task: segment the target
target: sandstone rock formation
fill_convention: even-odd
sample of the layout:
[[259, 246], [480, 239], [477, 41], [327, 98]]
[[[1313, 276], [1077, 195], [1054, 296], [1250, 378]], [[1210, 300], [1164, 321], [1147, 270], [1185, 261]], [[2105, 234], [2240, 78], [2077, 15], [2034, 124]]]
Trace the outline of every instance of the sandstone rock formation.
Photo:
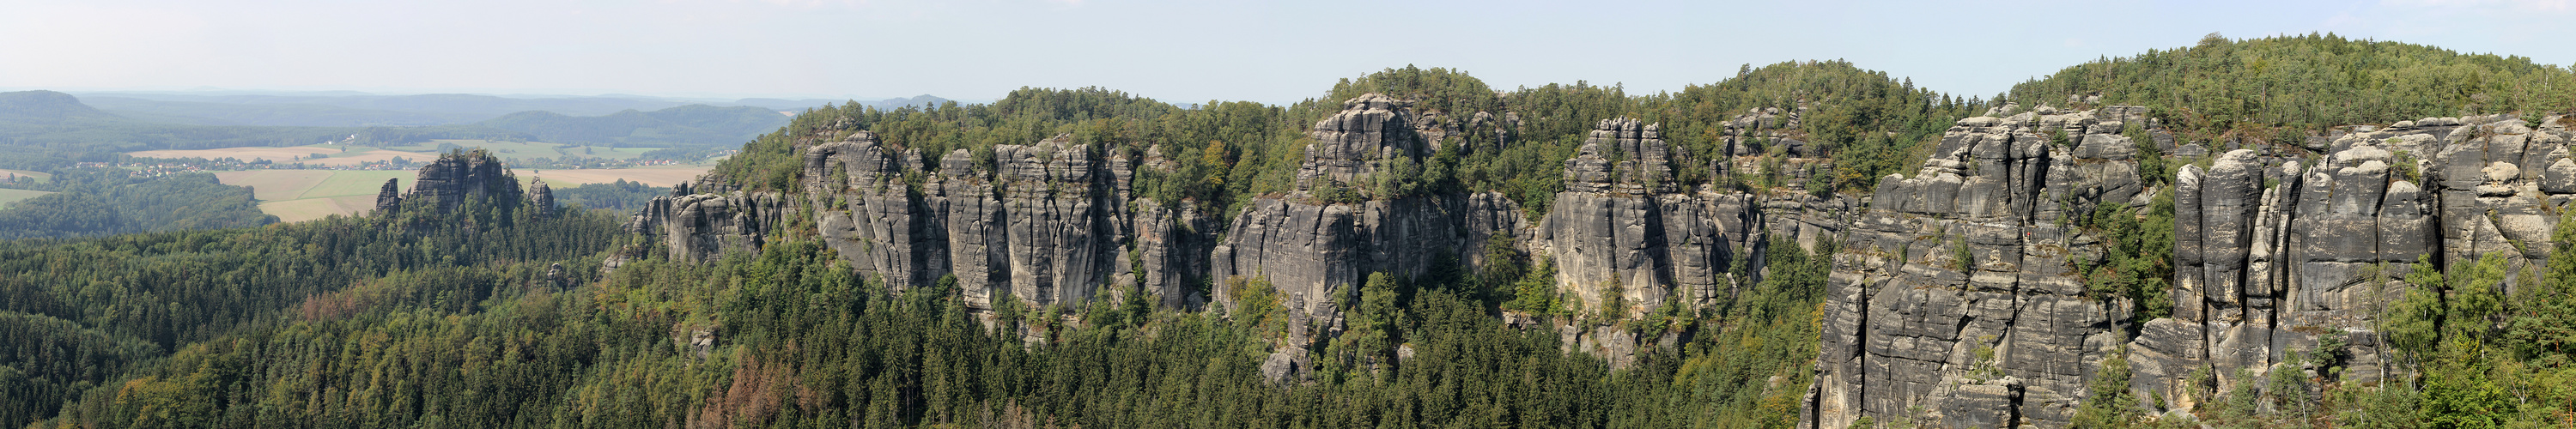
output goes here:
[[[1524, 215], [1512, 201], [1494, 193], [1437, 195], [1371, 200], [1350, 205], [1317, 201], [1309, 190], [1341, 184], [1363, 183], [1373, 178], [1374, 162], [1400, 156], [1421, 158], [1432, 146], [1417, 130], [1408, 102], [1368, 93], [1344, 103], [1344, 110], [1317, 123], [1307, 134], [1312, 140], [1297, 176], [1299, 191], [1282, 197], [1257, 199], [1227, 228], [1224, 241], [1213, 246], [1208, 273], [1215, 279], [1264, 279], [1275, 288], [1297, 322], [1299, 338], [1309, 338], [1305, 325], [1330, 325], [1339, 314], [1332, 308], [1336, 294], [1352, 294], [1370, 272], [1386, 272], [1404, 276], [1418, 275], [1438, 263], [1474, 264], [1487, 239], [1494, 234], [1514, 234], [1524, 228]], [[1216, 289], [1218, 301], [1233, 303], [1229, 290]]]
[[377, 197], [374, 212], [378, 214], [390, 213], [400, 208], [401, 196], [398, 184], [400, 179], [389, 179], [381, 188]]
[[640, 234], [659, 237], [672, 259], [690, 261], [704, 261], [732, 251], [755, 251], [760, 248], [764, 235], [781, 226], [787, 206], [776, 194], [734, 192], [725, 194], [697, 194], [656, 197], [627, 224], [627, 230]]
[[[2024, 422], [2061, 427], [2084, 394], [2083, 381], [2120, 340], [2113, 330], [2116, 309], [2088, 296], [2073, 262], [2099, 256], [2097, 239], [2063, 221], [2102, 204], [2131, 204], [2140, 190], [2129, 139], [2116, 134], [2124, 122], [2137, 120], [2143, 109], [2118, 108], [2045, 115], [2034, 112], [1962, 119], [1950, 129], [1914, 177], [1883, 177], [1867, 211], [1854, 220], [1829, 281], [1812, 421], [1814, 427], [1844, 427], [1863, 415], [1955, 427], [2010, 427]], [[2051, 143], [2051, 132], [2064, 132], [2074, 147]]]
[[496, 196], [506, 196], [514, 200], [521, 196], [520, 186], [517, 180], [498, 159], [478, 150], [459, 154], [448, 154], [420, 168], [412, 189], [403, 199], [412, 200], [426, 198], [435, 202], [437, 209], [442, 211], [451, 210], [471, 198], [486, 198]]
[[532, 180], [533, 184], [528, 188], [526, 199], [539, 216], [550, 216], [555, 213], [556, 207], [553, 192], [548, 184], [541, 180]]
[[[2306, 159], [2263, 155], [2242, 148], [2220, 155], [2208, 169], [2187, 165], [2178, 177], [2175, 317], [2148, 322], [2139, 339], [2135, 389], [2172, 398], [2204, 398], [2211, 394], [2182, 382], [2197, 367], [2221, 374], [2272, 372], [2291, 352], [2314, 350], [2321, 335], [2343, 335], [2348, 343], [2345, 378], [2359, 382], [2398, 376], [2383, 341], [2374, 333], [2379, 315], [2411, 286], [2400, 279], [2424, 256], [2439, 267], [2470, 263], [2483, 255], [2499, 254], [2510, 263], [2507, 290], [2528, 283], [2523, 267], [2545, 260], [2557, 208], [2576, 196], [2576, 189], [2551, 184], [2568, 160], [2566, 145], [2575, 136], [2553, 116], [2538, 122], [2538, 128], [2511, 114], [2402, 121], [2388, 128], [2349, 127], [2324, 140], [2323, 156]], [[2220, 376], [2220, 388], [2247, 381]]]
[[[2144, 406], [2182, 409], [2273, 371], [2302, 371], [2288, 357], [2318, 348], [2322, 336], [2341, 336], [2347, 383], [2402, 376], [2375, 330], [2381, 312], [2410, 286], [2401, 279], [2420, 259], [2445, 267], [2496, 253], [2510, 262], [2507, 290], [2528, 282], [2523, 268], [2545, 259], [2556, 207], [2576, 198], [2576, 161], [2567, 160], [2572, 133], [2555, 116], [2531, 123], [2510, 115], [2419, 119], [2387, 127], [2353, 126], [2285, 148], [2223, 141], [2225, 151], [2198, 159], [2192, 143], [2175, 159], [2207, 163], [2184, 166], [2174, 179], [2175, 243], [2172, 316], [2123, 327], [2137, 303], [2086, 296], [2071, 263], [2099, 257], [2098, 239], [2055, 222], [2099, 204], [2143, 205], [2161, 190], [2138, 187], [2130, 141], [2115, 132], [2145, 113], [2129, 106], [2071, 113], [2004, 106], [2011, 116], [1962, 119], [1915, 177], [1887, 177], [1836, 259], [1809, 426], [1838, 428], [1866, 415], [1960, 427], [2063, 426], [2099, 360], [2125, 345], [2134, 373], [2130, 386]], [[2064, 130], [2074, 147], [2047, 144], [2049, 130]]]
[[472, 199], [482, 199], [513, 208], [529, 203], [529, 199], [543, 196], [544, 207], [552, 207], [551, 191], [540, 189], [523, 194], [518, 180], [499, 160], [480, 150], [470, 152], [446, 154], [420, 168], [411, 191], [397, 194], [398, 181], [390, 178], [379, 191], [374, 212], [381, 216], [402, 209], [406, 202], [430, 201], [435, 209], [443, 212], [453, 210]]
[[1429, 153], [1429, 143], [1416, 130], [1416, 119], [1409, 102], [1371, 93], [1344, 102], [1342, 111], [1315, 124], [1308, 133], [1317, 142], [1307, 147], [1304, 162], [1296, 174], [1297, 189], [1306, 190], [1339, 184], [1357, 184], [1374, 172], [1378, 161], [1402, 156], [1418, 159]]
[[1658, 126], [1621, 118], [1601, 122], [1579, 150], [1579, 155], [1565, 162], [1565, 191], [1560, 193], [1535, 236], [1555, 262], [1560, 285], [1566, 286], [1587, 309], [1614, 307], [1617, 314], [1641, 314], [1676, 298], [1694, 308], [1734, 295], [1737, 284], [1747, 284], [1754, 279], [1735, 279], [1735, 265], [1760, 262], [1751, 258], [1765, 244], [1759, 211], [1762, 199], [1742, 192], [1720, 192], [1710, 185], [1683, 192], [1673, 185], [1670, 148], [1658, 135]]

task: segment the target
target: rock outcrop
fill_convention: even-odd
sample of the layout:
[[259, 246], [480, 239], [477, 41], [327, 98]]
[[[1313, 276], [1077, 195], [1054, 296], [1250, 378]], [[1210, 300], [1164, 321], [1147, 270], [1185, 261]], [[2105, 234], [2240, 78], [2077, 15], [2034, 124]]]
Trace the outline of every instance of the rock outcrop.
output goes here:
[[[2086, 296], [2072, 265], [2101, 257], [2099, 239], [2057, 221], [2107, 203], [2142, 207], [2163, 190], [2142, 188], [2137, 180], [2134, 143], [2116, 132], [2144, 115], [2143, 109], [2116, 106], [2078, 113], [2004, 106], [1994, 116], [1962, 119], [1915, 177], [1888, 177], [1838, 255], [1829, 293], [1810, 427], [1842, 427], [1863, 416], [1910, 419], [1960, 427], [2063, 426], [2099, 360], [2125, 346], [2134, 373], [2130, 385], [2143, 406], [2184, 409], [2273, 371], [2303, 371], [2288, 357], [2316, 349], [2324, 336], [2340, 337], [2344, 381], [2363, 382], [2402, 376], [2375, 330], [2378, 316], [2410, 287], [2401, 278], [2421, 261], [2447, 267], [2495, 254], [2509, 262], [2507, 292], [2528, 282], [2526, 267], [2545, 259], [2556, 208], [2576, 198], [2576, 160], [2566, 159], [2573, 134], [2555, 116], [2531, 123], [2507, 114], [2403, 121], [2389, 127], [2353, 126], [2285, 147], [2226, 142], [2209, 158], [2178, 154], [2187, 165], [2173, 178], [2175, 248], [2171, 316], [2121, 327], [2140, 303]], [[2050, 131], [2063, 131], [2070, 141], [2051, 143]]]
[[1558, 283], [1573, 293], [1585, 309], [1613, 308], [1615, 314], [1637, 315], [1675, 299], [1694, 309], [1734, 295], [1737, 286], [1754, 280], [1733, 278], [1738, 264], [1760, 264], [1756, 258], [1765, 242], [1760, 213], [1762, 198], [1742, 192], [1720, 192], [1712, 185], [1683, 191], [1673, 184], [1670, 148], [1658, 135], [1658, 126], [1621, 118], [1601, 122], [1579, 149], [1579, 155], [1565, 162], [1564, 186], [1534, 238], [1556, 264]]
[[[1867, 212], [1858, 216], [1838, 254], [1828, 287], [1817, 386], [1812, 399], [1813, 427], [1844, 427], [1860, 417], [1905, 418], [1951, 427], [2060, 426], [2066, 423], [2097, 363], [2120, 343], [2112, 324], [2119, 309], [2087, 296], [2074, 262], [2099, 259], [2098, 239], [2065, 222], [2072, 215], [2092, 212], [2099, 204], [2133, 204], [2140, 190], [2129, 139], [2117, 134], [2125, 121], [2136, 121], [2142, 109], [2116, 108], [2061, 114], [2020, 113], [2007, 117], [1976, 117], [1958, 120], [1914, 177], [1883, 177]], [[2063, 131], [2070, 141], [2052, 142], [2051, 133]]]
[[515, 209], [531, 203], [531, 199], [543, 196], [543, 207], [552, 208], [551, 191], [540, 188], [523, 194], [518, 180], [498, 159], [483, 151], [475, 151], [446, 154], [418, 169], [412, 190], [397, 194], [399, 180], [389, 179], [378, 193], [374, 213], [380, 216], [404, 209], [406, 203], [434, 205], [424, 207], [444, 212], [451, 211], [471, 200], [483, 200], [506, 209]]
[[447, 154], [420, 168], [412, 190], [404, 196], [405, 200], [420, 200], [424, 198], [434, 202], [439, 211], [452, 210], [470, 198], [510, 197], [506, 201], [517, 201], [521, 195], [520, 183], [498, 159], [480, 150]]
[[555, 213], [556, 205], [551, 188], [547, 183], [541, 180], [532, 180], [531, 185], [528, 189], [526, 199], [539, 216], [550, 216]]
[[1310, 190], [1322, 186], [1361, 183], [1377, 169], [1378, 162], [1400, 156], [1419, 159], [1430, 152], [1430, 143], [1416, 129], [1416, 120], [1410, 102], [1371, 92], [1344, 102], [1342, 111], [1315, 124], [1308, 133], [1316, 142], [1306, 148], [1305, 159], [1295, 177], [1299, 190]]
[[2149, 321], [2137, 341], [2135, 389], [2172, 398], [2205, 398], [2214, 393], [2183, 381], [2196, 369], [2218, 374], [2218, 390], [2246, 381], [2224, 375], [2278, 371], [2290, 353], [2315, 350], [2321, 336], [2340, 335], [2347, 344], [2344, 376], [2347, 381], [2363, 382], [2401, 375], [2387, 364], [2389, 349], [2375, 331], [2377, 316], [2412, 286], [2401, 279], [2422, 260], [2440, 267], [2470, 263], [2487, 254], [2501, 255], [2511, 266], [2505, 285], [2486, 285], [2511, 290], [2529, 282], [2524, 268], [2545, 260], [2557, 208], [2576, 197], [2576, 189], [2552, 184], [2576, 168], [2565, 148], [2573, 135], [2554, 116], [2532, 124], [2510, 114], [2402, 121], [2390, 127], [2349, 126], [2320, 141], [2322, 156], [2305, 159], [2239, 149], [2220, 154], [2208, 168], [2187, 165], [2177, 177], [2176, 272], [2173, 318]]
[[[1378, 161], [1401, 157], [1422, 158], [1434, 147], [1417, 130], [1409, 103], [1372, 93], [1344, 102], [1344, 110], [1317, 123], [1307, 134], [1312, 139], [1297, 175], [1298, 191], [1282, 196], [1256, 199], [1240, 214], [1212, 250], [1209, 273], [1216, 279], [1261, 279], [1276, 288], [1300, 329], [1299, 338], [1311, 338], [1305, 326], [1330, 326], [1339, 314], [1333, 307], [1336, 295], [1356, 293], [1356, 286], [1374, 271], [1412, 277], [1442, 263], [1475, 265], [1486, 240], [1495, 234], [1511, 235], [1524, 228], [1525, 218], [1517, 204], [1497, 193], [1431, 195], [1372, 199], [1356, 203], [1320, 202], [1310, 190], [1371, 181]], [[1233, 303], [1231, 292], [1222, 287], [1216, 289], [1218, 301]]]
[[386, 183], [382, 186], [376, 200], [374, 212], [378, 214], [390, 213], [399, 209], [402, 200], [399, 187], [399, 179], [388, 179]]
[[1120, 203], [1108, 167], [1086, 148], [1068, 143], [1062, 136], [1033, 144], [996, 146], [990, 171], [975, 164], [972, 153], [961, 150], [946, 155], [937, 170], [928, 169], [919, 151], [887, 149], [871, 133], [857, 132], [842, 141], [815, 146], [807, 154], [804, 187], [815, 205], [823, 241], [836, 249], [866, 276], [897, 288], [924, 287], [951, 276], [972, 306], [989, 309], [997, 296], [1009, 295], [1032, 305], [1080, 302], [1101, 290], [1119, 264]]
[[788, 207], [776, 194], [737, 192], [721, 194], [692, 194], [655, 197], [628, 222], [627, 229], [638, 234], [658, 237], [673, 260], [706, 261], [728, 252], [757, 251], [763, 243], [764, 236], [781, 227]]

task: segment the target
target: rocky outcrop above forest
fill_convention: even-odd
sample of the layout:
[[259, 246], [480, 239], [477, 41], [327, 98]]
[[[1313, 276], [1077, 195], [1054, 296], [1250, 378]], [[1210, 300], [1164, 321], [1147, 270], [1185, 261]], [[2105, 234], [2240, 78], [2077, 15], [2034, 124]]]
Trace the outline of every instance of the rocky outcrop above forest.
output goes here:
[[518, 179], [498, 159], [479, 151], [447, 154], [419, 168], [412, 189], [397, 195], [398, 181], [390, 180], [380, 189], [375, 206], [376, 213], [382, 214], [401, 209], [406, 201], [430, 201], [435, 209], [443, 212], [455, 209], [470, 199], [504, 198], [496, 200], [512, 204], [534, 204], [547, 210], [552, 210], [551, 192], [541, 186], [523, 195]]
[[1345, 101], [1341, 111], [1315, 124], [1307, 133], [1315, 142], [1307, 147], [1304, 161], [1296, 174], [1297, 189], [1308, 190], [1323, 186], [1362, 183], [1375, 172], [1379, 161], [1401, 156], [1419, 159], [1430, 152], [1429, 141], [1416, 129], [1418, 120], [1408, 101], [1371, 93]]
[[[2508, 262], [2506, 292], [2533, 280], [2519, 277], [2546, 257], [2556, 207], [2576, 198], [2576, 161], [2567, 160], [2571, 133], [2557, 116], [2531, 121], [2509, 115], [2432, 118], [2380, 126], [2344, 126], [2327, 135], [2285, 145], [2186, 143], [2181, 149], [2214, 148], [2214, 155], [2173, 159], [2186, 164], [2174, 178], [2175, 274], [2169, 316], [2123, 327], [2143, 302], [2086, 295], [2082, 277], [2068, 269], [2100, 258], [2101, 239], [2059, 221], [2102, 204], [2142, 207], [2162, 190], [2139, 187], [2132, 141], [2116, 133], [2145, 112], [2124, 106], [2077, 112], [2004, 107], [1993, 116], [1961, 119], [1915, 177], [1887, 177], [1839, 255], [1829, 293], [1811, 427], [1841, 427], [1865, 415], [1958, 427], [2063, 426], [2102, 359], [2125, 349], [2134, 374], [2129, 386], [2151, 412], [2186, 408], [2275, 371], [2322, 371], [2296, 356], [2313, 352], [2329, 336], [2344, 345], [2338, 378], [2357, 383], [2403, 376], [2375, 328], [2388, 306], [2412, 286], [2401, 279], [2422, 260], [2442, 269], [2493, 254]], [[2060, 144], [2046, 137], [2054, 130], [2070, 138]]]
[[808, 151], [802, 183], [816, 211], [822, 237], [870, 279], [900, 288], [930, 286], [951, 276], [972, 307], [988, 308], [1004, 295], [1034, 306], [1081, 302], [1121, 284], [1137, 284], [1171, 308], [1187, 308], [1205, 301], [1197, 287], [1205, 281], [1204, 239], [1186, 231], [1204, 231], [1213, 227], [1194, 207], [1170, 208], [1135, 198], [1128, 186], [1136, 167], [1126, 158], [1105, 156], [1062, 135], [1028, 145], [997, 145], [990, 167], [973, 162], [974, 155], [963, 149], [946, 154], [933, 170], [917, 150], [885, 148], [870, 132], [854, 131], [840, 141], [818, 145]]
[[727, 252], [759, 250], [766, 235], [783, 226], [787, 205], [776, 194], [736, 192], [701, 194], [688, 194], [686, 185], [675, 187], [674, 195], [655, 197], [628, 222], [627, 229], [638, 234], [658, 237], [672, 259], [703, 262]]
[[[1372, 199], [1352, 204], [1323, 201], [1310, 192], [1321, 187], [1368, 182], [1374, 178], [1376, 162], [1398, 157], [1422, 158], [1434, 147], [1416, 128], [1431, 128], [1417, 122], [1408, 102], [1368, 93], [1344, 103], [1344, 110], [1315, 124], [1307, 134], [1312, 139], [1298, 173], [1299, 191], [1282, 196], [1256, 199], [1246, 211], [1237, 215], [1210, 256], [1211, 275], [1217, 279], [1261, 280], [1272, 286], [1297, 322], [1299, 339], [1314, 337], [1305, 327], [1330, 330], [1339, 314], [1334, 308], [1336, 295], [1352, 294], [1369, 273], [1383, 272], [1411, 277], [1444, 262], [1472, 267], [1493, 234], [1513, 235], [1524, 228], [1525, 218], [1517, 204], [1495, 193], [1451, 194]], [[1220, 287], [1216, 290], [1219, 301], [1234, 303], [1233, 291]]]
[[1560, 192], [1534, 238], [1556, 264], [1558, 279], [1588, 310], [1614, 306], [1619, 314], [1640, 314], [1673, 299], [1696, 307], [1733, 294], [1738, 285], [1752, 281], [1738, 278], [1737, 264], [1756, 264], [1765, 233], [1759, 227], [1759, 198], [1740, 192], [1720, 192], [1709, 186], [1683, 191], [1672, 183], [1671, 148], [1659, 137], [1658, 126], [1623, 118], [1602, 121], [1580, 147], [1578, 156], [1565, 161], [1565, 192]]
[[1867, 211], [1856, 217], [1836, 259], [1827, 292], [1813, 427], [1844, 427], [1864, 415], [1886, 420], [1901, 418], [1948, 427], [2010, 427], [2025, 423], [2062, 427], [2069, 418], [2098, 362], [2121, 342], [2112, 325], [2125, 310], [2088, 296], [2075, 263], [2098, 260], [2100, 239], [2066, 221], [2101, 204], [2143, 205], [2132, 141], [2118, 134], [2126, 122], [2141, 120], [2142, 109], [2113, 107], [2098, 110], [2045, 115], [2034, 113], [1962, 119], [1950, 129], [1913, 177], [1891, 176], [1881, 179]]
[[[2511, 291], [2535, 280], [2521, 277], [2546, 258], [2557, 210], [2576, 195], [2576, 162], [2567, 158], [2571, 132], [2554, 116], [2532, 122], [2508, 114], [2402, 121], [2388, 127], [2346, 127], [2303, 148], [2323, 156], [2296, 157], [2257, 149], [2233, 149], [2217, 156], [2208, 167], [2186, 166], [2177, 177], [2175, 317], [2148, 322], [2138, 341], [2136, 389], [2173, 398], [2206, 399], [2210, 394], [2183, 381], [2198, 367], [2223, 374], [2310, 370], [2288, 359], [2289, 354], [2313, 351], [2323, 336], [2339, 336], [2348, 344], [2344, 378], [2363, 382], [2401, 375], [2387, 363], [2391, 352], [2375, 330], [2380, 315], [2410, 287], [2402, 278], [2422, 260], [2442, 269], [2469, 264], [2486, 255], [2500, 255], [2509, 266], [2504, 285], [2477, 285]], [[2221, 376], [2220, 389], [2243, 381]]]

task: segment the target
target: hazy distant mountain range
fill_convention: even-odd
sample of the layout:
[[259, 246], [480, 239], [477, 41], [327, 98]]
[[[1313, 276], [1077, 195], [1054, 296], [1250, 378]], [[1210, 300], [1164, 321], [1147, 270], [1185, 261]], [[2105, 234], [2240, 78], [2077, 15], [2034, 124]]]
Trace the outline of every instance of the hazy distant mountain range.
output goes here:
[[[446, 138], [512, 138], [559, 143], [662, 147], [737, 145], [787, 124], [790, 116], [805, 109], [844, 102], [819, 99], [738, 99], [731, 102], [619, 95], [576, 97], [511, 97], [464, 94], [389, 95], [342, 92], [254, 93], [222, 92], [97, 92], [77, 94], [41, 90], [0, 93], [0, 145], [38, 145], [84, 153], [132, 150], [311, 144], [341, 140], [364, 144], [412, 142]], [[944, 98], [926, 95], [861, 102], [884, 109], [950, 102]]]
[[[749, 98], [728, 101], [623, 95], [544, 97], [512, 97], [466, 94], [384, 95], [342, 92], [304, 93], [160, 92], [73, 92], [90, 106], [125, 117], [154, 121], [208, 125], [322, 126], [412, 126], [466, 124], [522, 112], [541, 111], [570, 116], [602, 116], [627, 110], [652, 111], [688, 105], [723, 107], [756, 107], [771, 111], [792, 112], [829, 104], [841, 104], [844, 100]], [[861, 102], [887, 110], [907, 105], [936, 105], [950, 100], [928, 95]]]

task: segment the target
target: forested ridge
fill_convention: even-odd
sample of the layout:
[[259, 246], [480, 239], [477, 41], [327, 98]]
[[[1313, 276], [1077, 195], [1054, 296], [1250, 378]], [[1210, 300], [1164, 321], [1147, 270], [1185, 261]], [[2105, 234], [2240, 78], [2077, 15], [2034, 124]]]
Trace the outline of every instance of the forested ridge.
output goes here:
[[[1498, 241], [1474, 264], [1452, 260], [1417, 276], [1375, 272], [1337, 303], [1349, 325], [1314, 351], [1312, 375], [1283, 383], [1264, 379], [1264, 360], [1290, 334], [1289, 315], [1263, 279], [1212, 279], [1240, 304], [1168, 309], [1131, 284], [1084, 302], [1032, 307], [1002, 295], [989, 311], [968, 306], [951, 277], [929, 287], [899, 288], [865, 279], [822, 242], [802, 205], [756, 249], [697, 263], [677, 259], [621, 225], [658, 188], [621, 184], [562, 195], [565, 202], [620, 210], [531, 211], [514, 191], [477, 197], [444, 211], [436, 200], [408, 199], [392, 212], [287, 224], [229, 218], [100, 224], [126, 235], [0, 241], [0, 427], [738, 427], [1793, 427], [1805, 412], [1838, 239], [1824, 236], [1811, 251], [1781, 234], [1731, 266], [1760, 281], [1701, 309], [1667, 306], [1635, 318], [1563, 303], [1552, 261]], [[931, 167], [959, 148], [989, 167], [995, 148], [1067, 135], [1084, 150], [1170, 164], [1134, 177], [1138, 196], [1232, 217], [1254, 201], [1293, 193], [1310, 126], [1363, 93], [1404, 98], [1426, 122], [1460, 129], [1416, 166], [1349, 189], [1352, 200], [1495, 191], [1538, 218], [1564, 189], [1564, 165], [1604, 119], [1627, 117], [1658, 124], [1679, 165], [1763, 164], [1757, 173], [1675, 169], [1678, 185], [1755, 193], [1869, 194], [1887, 176], [1908, 177], [1953, 124], [2009, 101], [2034, 106], [2099, 91], [2101, 99], [2064, 104], [2143, 104], [2183, 144], [2241, 135], [2274, 142], [2335, 125], [2496, 111], [2567, 112], [2566, 69], [2393, 43], [2311, 36], [2227, 41], [2079, 65], [1992, 100], [1945, 95], [1838, 60], [1747, 66], [1715, 83], [1648, 95], [1584, 82], [1499, 90], [1461, 71], [1405, 67], [1345, 80], [1317, 98], [1285, 106], [1213, 101], [1188, 108], [1112, 90], [1024, 88], [997, 102], [883, 109], [853, 104], [809, 110], [720, 165], [710, 180], [752, 191], [801, 192], [805, 143], [833, 129], [870, 130], [890, 148], [918, 149]], [[2548, 286], [2505, 298], [2484, 287], [2506, 276], [2500, 262], [2394, 274], [2426, 288], [2396, 305], [2385, 332], [2422, 376], [2370, 385], [2336, 383], [2340, 356], [2330, 350], [2301, 355], [2313, 372], [2285, 371], [2203, 403], [2197, 415], [2221, 426], [2481, 427], [2554, 425], [2570, 414], [2568, 310], [2576, 299], [2576, 222], [2561, 222], [2549, 262], [2530, 271]], [[2107, 204], [2078, 222], [2103, 237], [2101, 265], [2081, 267], [2091, 297], [2147, 302], [2131, 317], [2157, 318], [2172, 274], [2174, 200], [2169, 192], [2140, 207]], [[1547, 325], [1505, 323], [1517, 317], [1614, 325], [1676, 340], [1647, 346], [1624, 367], [1570, 347]], [[2146, 415], [2127, 389], [2128, 360], [2106, 360], [2076, 421], [2085, 428], [2172, 424]], [[2172, 186], [2175, 171], [2208, 159], [2163, 156], [2145, 124], [2133, 124], [2146, 187]], [[1756, 123], [1751, 146], [1729, 147], [1729, 124], [1771, 108], [1796, 113], [1797, 122]], [[99, 190], [86, 212], [146, 216], [158, 211], [118, 211]], [[56, 176], [56, 187], [113, 180]], [[1783, 162], [1804, 167], [1796, 178], [1779, 177]], [[142, 225], [201, 224], [206, 231]]]

